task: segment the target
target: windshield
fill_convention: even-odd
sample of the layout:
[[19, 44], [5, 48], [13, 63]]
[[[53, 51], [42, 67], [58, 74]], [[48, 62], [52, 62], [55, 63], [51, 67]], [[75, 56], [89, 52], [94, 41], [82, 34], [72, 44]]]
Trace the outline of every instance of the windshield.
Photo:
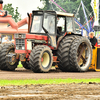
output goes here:
[[47, 30], [49, 34], [55, 34], [55, 16], [51, 14], [45, 13], [44, 14], [44, 18], [43, 20], [43, 15], [34, 15], [32, 23], [31, 32], [32, 33], [45, 33], [44, 28], [43, 30], [42, 25], [43, 23], [43, 27]]
[[47, 13], [44, 13], [44, 17], [43, 26], [49, 33], [50, 34], [55, 34], [55, 16], [51, 14]]
[[33, 33], [45, 33], [43, 29], [42, 28], [42, 21], [43, 15], [36, 15], [33, 17], [33, 21], [31, 31]]

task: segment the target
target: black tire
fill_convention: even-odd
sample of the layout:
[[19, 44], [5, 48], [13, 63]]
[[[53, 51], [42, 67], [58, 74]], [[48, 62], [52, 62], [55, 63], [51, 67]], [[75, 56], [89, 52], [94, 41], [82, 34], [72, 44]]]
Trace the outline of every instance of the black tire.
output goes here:
[[29, 65], [29, 62], [25, 61], [27, 62], [21, 62], [21, 63], [25, 69], [31, 69]]
[[63, 72], [70, 71], [71, 65], [70, 67], [69, 54], [71, 45], [75, 38], [78, 38], [80, 36], [66, 36], [60, 43], [60, 44], [57, 51], [58, 59], [60, 62], [59, 61], [58, 65], [61, 71], [62, 70]]
[[83, 37], [82, 38], [78, 38], [74, 40], [71, 46], [70, 53], [69, 52], [70, 56], [69, 59], [70, 57], [70, 61], [71, 71], [86, 72], [88, 70], [91, 63], [92, 57], [92, 47], [90, 42], [87, 38]]
[[6, 55], [11, 52], [14, 52], [15, 48], [14, 44], [10, 43], [11, 44], [4, 44], [1, 51], [0, 60], [1, 68], [0, 69], [3, 70], [11, 71], [15, 70], [16, 67], [17, 69], [18, 62], [12, 63], [6, 62]]
[[[30, 61], [29, 62], [31, 66], [31, 68], [33, 71], [34, 72], [39, 72], [37, 73], [43, 72], [47, 72], [51, 69], [53, 61], [53, 57], [52, 50], [47, 46], [41, 45], [39, 45], [35, 47], [34, 48], [31, 53], [30, 56]], [[42, 63], [41, 59], [43, 58], [43, 61]], [[44, 59], [43, 57], [44, 57], [45, 57]]]
[[[1, 56], [1, 51], [3, 47], [3, 44], [0, 44], [0, 54]], [[1, 64], [0, 62], [0, 64], [0, 71], [2, 67]]]

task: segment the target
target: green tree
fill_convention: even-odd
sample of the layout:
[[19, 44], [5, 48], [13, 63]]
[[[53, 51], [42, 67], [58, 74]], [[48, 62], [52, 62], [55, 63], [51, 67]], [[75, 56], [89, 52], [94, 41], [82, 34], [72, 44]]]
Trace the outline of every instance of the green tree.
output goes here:
[[18, 11], [18, 7], [17, 6], [15, 10], [12, 6], [12, 4], [5, 4], [3, 8], [3, 10], [8, 11], [9, 14], [13, 16], [12, 17], [15, 21], [16, 22], [17, 22], [21, 20], [21, 15]]
[[44, 7], [42, 8], [40, 8], [38, 7], [39, 10], [48, 10], [46, 9], [50, 10], [50, 5], [49, 0], [39, 0], [43, 2]]

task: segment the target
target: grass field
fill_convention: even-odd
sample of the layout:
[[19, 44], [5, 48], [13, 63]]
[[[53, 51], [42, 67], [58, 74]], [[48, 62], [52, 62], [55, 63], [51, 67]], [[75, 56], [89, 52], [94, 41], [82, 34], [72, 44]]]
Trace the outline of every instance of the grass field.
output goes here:
[[100, 83], [100, 78], [92, 79], [72, 79], [68, 78], [70, 79], [46, 79], [32, 80], [0, 80], [0, 86], [4, 86], [8, 85], [6, 86], [11, 85], [29, 85], [34, 84], [32, 85], [39, 84], [60, 84], [73, 83], [82, 83], [80, 82], [86, 83], [93, 82]]

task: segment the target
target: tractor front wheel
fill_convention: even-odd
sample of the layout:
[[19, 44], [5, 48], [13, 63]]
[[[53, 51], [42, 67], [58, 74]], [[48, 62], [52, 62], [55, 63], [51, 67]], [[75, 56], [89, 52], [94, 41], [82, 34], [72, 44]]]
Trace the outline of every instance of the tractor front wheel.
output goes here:
[[47, 46], [41, 45], [39, 45], [35, 47], [34, 48], [31, 53], [30, 56], [30, 61], [29, 62], [34, 73], [35, 72], [47, 72], [51, 69], [53, 61], [53, 55], [51, 49]]

